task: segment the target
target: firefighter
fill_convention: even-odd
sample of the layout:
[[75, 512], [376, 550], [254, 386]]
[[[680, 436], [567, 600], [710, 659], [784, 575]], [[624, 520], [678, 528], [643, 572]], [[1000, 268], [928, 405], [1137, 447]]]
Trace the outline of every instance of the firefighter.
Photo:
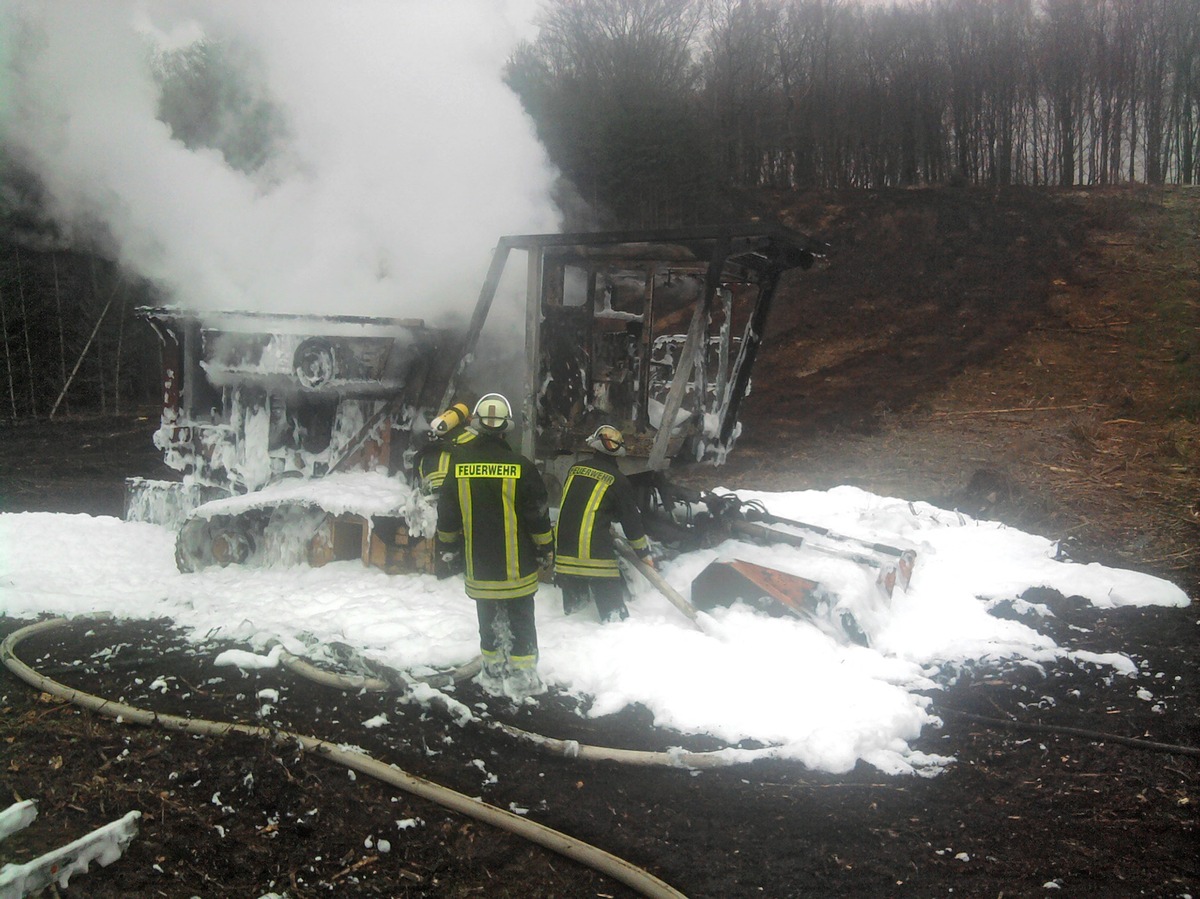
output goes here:
[[594, 601], [602, 622], [626, 619], [629, 614], [624, 600], [625, 586], [616, 560], [612, 524], [618, 520], [630, 545], [647, 564], [653, 565], [650, 546], [630, 482], [619, 468], [616, 457], [626, 454], [624, 439], [618, 428], [603, 424], [585, 441], [595, 455], [572, 466], [566, 476], [556, 530], [556, 581], [562, 590], [564, 614], [572, 614]]
[[452, 448], [474, 439], [476, 435], [469, 429], [470, 415], [466, 404], [456, 403], [432, 420], [427, 436], [428, 444], [419, 451], [413, 466], [421, 491], [427, 494], [437, 494], [443, 483], [450, 464]]
[[517, 701], [545, 690], [536, 671], [538, 651], [533, 605], [540, 569], [553, 563], [553, 541], [545, 483], [532, 462], [511, 449], [503, 436], [512, 426], [511, 408], [504, 396], [492, 392], [479, 399], [473, 414], [476, 439], [456, 446], [439, 496], [437, 531], [438, 548], [446, 554], [462, 553], [466, 594], [476, 601], [483, 665], [478, 683], [492, 696], [508, 695]]

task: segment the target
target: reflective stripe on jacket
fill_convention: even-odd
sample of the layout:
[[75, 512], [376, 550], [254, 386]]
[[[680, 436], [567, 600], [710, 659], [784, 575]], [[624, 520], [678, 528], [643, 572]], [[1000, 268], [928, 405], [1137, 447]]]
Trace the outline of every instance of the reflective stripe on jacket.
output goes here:
[[476, 438], [476, 434], [468, 429], [456, 435], [439, 441], [432, 446], [422, 451], [416, 463], [416, 468], [420, 489], [426, 493], [434, 493], [441, 489], [448, 471], [454, 449]]
[[450, 545], [463, 541], [467, 595], [477, 599], [503, 599], [531, 595], [536, 591], [538, 580], [537, 546], [548, 546], [553, 539], [548, 512], [546, 490], [541, 476], [532, 462], [510, 449], [501, 437], [483, 433], [473, 440], [456, 446], [438, 499], [438, 542]]
[[588, 577], [617, 577], [621, 574], [616, 561], [612, 528], [614, 520], [619, 521], [630, 545], [640, 553], [647, 553], [649, 545], [631, 484], [612, 457], [598, 453], [590, 459], [572, 466], [565, 481], [556, 530], [556, 573]]

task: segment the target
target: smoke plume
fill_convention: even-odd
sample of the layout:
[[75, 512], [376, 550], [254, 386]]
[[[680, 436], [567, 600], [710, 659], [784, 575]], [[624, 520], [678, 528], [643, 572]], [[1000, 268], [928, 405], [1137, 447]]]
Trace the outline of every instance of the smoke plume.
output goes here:
[[420, 317], [437, 324], [471, 308], [498, 235], [556, 230], [559, 218], [548, 197], [554, 174], [516, 97], [500, 81], [504, 61], [527, 25], [530, 4], [497, 0], [144, 0], [1, 0], [0, 149], [40, 182], [44, 212], [78, 245], [101, 246], [123, 265], [158, 285], [169, 302], [187, 308]]

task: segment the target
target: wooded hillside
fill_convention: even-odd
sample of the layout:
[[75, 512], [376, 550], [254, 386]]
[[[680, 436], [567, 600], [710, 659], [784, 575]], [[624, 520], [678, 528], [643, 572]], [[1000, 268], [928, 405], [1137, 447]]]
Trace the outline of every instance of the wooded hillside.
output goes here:
[[[525, 106], [560, 177], [557, 199], [567, 228], [689, 225], [758, 216], [771, 219], [816, 191], [908, 188], [946, 184], [983, 187], [1196, 183], [1200, 175], [1200, 3], [1190, 0], [952, 0], [874, 6], [858, 0], [550, 0], [542, 10], [537, 37], [517, 47], [504, 77]], [[156, 340], [133, 316], [138, 304], [171, 302], [133, 274], [121, 272], [100, 240], [66, 233], [44, 209], [37, 179], [9, 159], [0, 172], [0, 418], [15, 420], [71, 413], [111, 413], [158, 398]], [[232, 168], [257, 167], [268, 147], [220, 136], [223, 106], [249, 107], [267, 135], [284, 129], [268, 104], [234, 88], [241, 82], [224, 72], [234, 51], [202, 44], [156, 63], [160, 118], [184, 147], [218, 151]]]
[[593, 213], [600, 208], [618, 221], [651, 224], [712, 216], [726, 190], [738, 188], [873, 188], [930, 184], [956, 179], [975, 184], [1101, 185], [1129, 182], [1195, 183], [1200, 122], [1200, 6], [1191, 0], [944, 0], [886, 5], [839, 0], [554, 0], [547, 5], [538, 37], [520, 48], [509, 65], [508, 81], [523, 99], [549, 152]]

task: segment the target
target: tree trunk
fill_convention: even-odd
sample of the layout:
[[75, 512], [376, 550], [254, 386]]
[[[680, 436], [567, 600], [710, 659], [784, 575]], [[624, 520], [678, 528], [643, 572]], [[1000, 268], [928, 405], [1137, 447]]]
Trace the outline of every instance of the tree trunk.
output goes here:
[[13, 369], [9, 344], [9, 336], [7, 326], [7, 317], [2, 292], [0, 292], [0, 329], [3, 337], [5, 357], [12, 416], [14, 420], [18, 418], [18, 412], [15, 397], [15, 390]]
[[114, 382], [114, 414], [119, 415], [121, 411], [120, 398], [121, 368], [123, 345], [123, 336], [128, 298], [127, 292], [122, 290], [122, 300], [119, 312], [118, 329], [116, 344]]
[[22, 327], [29, 380], [29, 387], [31, 407], [31, 415], [36, 419], [37, 413], [36, 385], [37, 381], [32, 360], [31, 344], [29, 332], [29, 320], [24, 295], [23, 280], [20, 262], [19, 251], [14, 247], [16, 263], [18, 287], [18, 294], [20, 302], [22, 319]]
[[111, 306], [120, 282], [118, 281], [111, 294], [77, 360], [69, 378], [51, 410], [49, 417], [53, 419], [57, 411], [59, 404], [63, 401], [68, 389], [85, 358], [87, 353], [101, 326], [108, 311]]
[[[64, 325], [61, 296], [57, 266], [57, 254], [52, 252], [51, 257], [54, 280], [54, 287], [56, 303], [58, 333], [60, 345], [60, 389], [64, 388], [67, 382]], [[69, 414], [69, 401], [67, 410]]]

